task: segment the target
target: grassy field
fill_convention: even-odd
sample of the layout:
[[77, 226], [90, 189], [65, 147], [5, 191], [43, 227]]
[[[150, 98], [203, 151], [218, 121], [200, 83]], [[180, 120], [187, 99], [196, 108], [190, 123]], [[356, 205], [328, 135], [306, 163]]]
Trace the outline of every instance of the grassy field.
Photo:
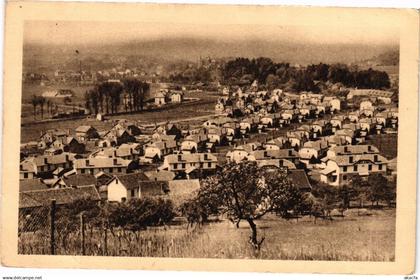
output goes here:
[[[121, 114], [114, 116], [107, 117], [109, 121], [101, 122], [91, 118], [87, 118], [72, 120], [64, 120], [31, 124], [26, 124], [21, 127], [21, 143], [25, 143], [29, 141], [33, 141], [38, 139], [41, 130], [44, 131], [49, 129], [53, 129], [58, 127], [62, 129], [69, 129], [72, 134], [76, 128], [81, 125], [91, 125], [100, 131], [103, 130], [110, 129], [113, 125], [112, 120], [121, 119], [127, 119], [144, 123], [155, 123], [193, 118], [214, 114], [214, 106], [217, 99], [216, 95], [201, 93], [196, 94], [187, 94], [187, 97], [192, 98], [198, 98], [201, 100], [183, 103], [179, 105], [173, 105], [169, 108], [163, 108], [160, 110], [150, 111], [146, 111], [138, 113]], [[21, 113], [32, 121], [32, 106], [22, 106], [26, 111]]]
[[[266, 237], [259, 254], [253, 251], [247, 241], [250, 231], [246, 222], [242, 222], [238, 228], [228, 221], [214, 222], [200, 228], [186, 230], [186, 225], [172, 226], [166, 229], [156, 228], [145, 231], [139, 232], [137, 236], [131, 232], [108, 234], [107, 249], [105, 254], [103, 243], [104, 233], [86, 230], [86, 254], [92, 255], [138, 256], [161, 257], [215, 258], [246, 259], [319, 260], [354, 261], [394, 261], [395, 235], [395, 210], [372, 210], [372, 216], [358, 216], [355, 210], [350, 213], [346, 213], [344, 218], [338, 217], [331, 221], [325, 221], [317, 220], [316, 225], [311, 217], [297, 220], [283, 220], [274, 215], [269, 216], [257, 222], [260, 237]], [[22, 253], [48, 253], [48, 242], [40, 243], [36, 246], [30, 244], [32, 239], [37, 242], [42, 239], [22, 235], [18, 250]], [[58, 254], [80, 254], [80, 247], [79, 234], [75, 234], [66, 238], [66, 250], [61, 245], [57, 250]]]

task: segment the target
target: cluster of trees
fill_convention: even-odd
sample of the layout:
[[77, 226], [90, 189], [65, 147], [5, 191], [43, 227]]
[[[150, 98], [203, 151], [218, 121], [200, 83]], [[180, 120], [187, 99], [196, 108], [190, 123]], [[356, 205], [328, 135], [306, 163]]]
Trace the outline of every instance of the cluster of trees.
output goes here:
[[121, 228], [138, 234], [138, 232], [146, 229], [151, 226], [157, 226], [166, 225], [170, 223], [176, 214], [172, 201], [167, 199], [157, 198], [144, 198], [142, 199], [133, 199], [125, 203], [99, 204], [95, 201], [83, 199], [74, 201], [73, 203], [62, 206], [58, 209], [56, 226], [59, 232], [63, 234], [68, 234], [79, 229], [80, 225], [80, 215], [83, 214], [85, 222], [90, 225], [106, 228], [112, 232], [115, 229]]
[[359, 177], [355, 177], [351, 185], [337, 188], [321, 184], [315, 185], [312, 193], [302, 192], [287, 179], [287, 169], [260, 167], [254, 162], [243, 162], [238, 164], [233, 163], [225, 165], [222, 170], [215, 175], [203, 180], [199, 191], [195, 198], [185, 202], [181, 207], [183, 215], [185, 215], [190, 223], [201, 223], [206, 221], [210, 215], [224, 215], [238, 226], [241, 221], [247, 222], [251, 230], [249, 241], [257, 250], [265, 239], [258, 240], [257, 235], [257, 227], [255, 221], [261, 218], [268, 213], [275, 213], [284, 218], [297, 218], [303, 215], [311, 215], [315, 217], [331, 218], [330, 212], [334, 209], [338, 209], [343, 214], [350, 206], [350, 201], [360, 200], [363, 208], [363, 201], [370, 201], [377, 204], [381, 201], [391, 202], [395, 200], [395, 183], [389, 182], [383, 175], [371, 175], [366, 182]]
[[85, 92], [85, 108], [91, 112], [96, 114], [100, 113], [113, 114], [118, 113], [122, 101], [126, 112], [135, 112], [143, 110], [145, 100], [150, 91], [150, 84], [136, 79], [127, 79], [122, 82], [105, 82], [98, 84], [93, 88]]
[[228, 61], [224, 66], [222, 70], [222, 78], [224, 83], [232, 85], [245, 85], [250, 84], [253, 80], [257, 80], [260, 84], [265, 85], [270, 89], [281, 86], [290, 87], [291, 90], [300, 91], [308, 91], [319, 92], [320, 88], [319, 84], [315, 84], [315, 81], [323, 83], [340, 83], [348, 87], [368, 88], [381, 89], [390, 87], [390, 81], [387, 73], [371, 69], [363, 70], [352, 69], [346, 65], [338, 64], [329, 65], [323, 63], [310, 65], [305, 68], [301, 69], [292, 66], [288, 63], [274, 63], [270, 58], [259, 58], [254, 59], [242, 58], [238, 58]]

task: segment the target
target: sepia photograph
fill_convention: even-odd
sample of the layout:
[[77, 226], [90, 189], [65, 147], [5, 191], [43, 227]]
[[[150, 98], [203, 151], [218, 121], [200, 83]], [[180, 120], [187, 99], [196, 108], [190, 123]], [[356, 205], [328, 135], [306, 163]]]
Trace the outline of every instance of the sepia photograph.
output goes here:
[[[410, 209], [406, 221], [415, 225], [415, 162], [400, 162], [401, 147], [407, 154], [417, 154], [415, 144], [409, 152], [409, 141], [416, 142], [417, 121], [409, 122], [407, 114], [417, 116], [417, 94], [406, 89], [402, 99], [400, 80], [403, 52], [402, 23], [386, 20], [394, 17], [400, 19], [412, 14], [383, 11], [383, 16], [363, 14], [364, 22], [350, 24], [338, 16], [332, 25], [312, 18], [307, 21], [222, 20], [213, 21], [203, 11], [217, 12], [219, 6], [207, 7], [196, 5], [195, 15], [206, 20], [169, 20], [165, 17], [150, 20], [146, 18], [90, 19], [82, 16], [78, 19], [56, 18], [27, 18], [21, 21], [21, 55], [17, 91], [12, 94], [19, 109], [13, 127], [19, 137], [11, 140], [19, 144], [19, 156], [13, 155], [20, 164], [7, 170], [16, 175], [14, 189], [16, 253], [18, 257], [47, 256], [123, 257], [197, 259], [396, 263], [397, 224], [405, 217], [398, 214], [399, 209]], [[250, 15], [262, 17], [273, 15], [257, 8], [244, 7], [242, 16]], [[414, 196], [414, 204], [400, 199], [401, 187]], [[318, 15], [338, 12], [350, 17], [355, 10], [324, 10]], [[402, 139], [400, 127], [412, 124], [412, 133]], [[169, 5], [144, 5], [143, 12], [163, 9]], [[414, 227], [409, 227], [412, 240], [403, 250], [414, 251]], [[175, 5], [169, 8], [183, 16], [189, 8]], [[406, 177], [405, 185], [400, 184], [401, 168], [414, 174]], [[291, 11], [293, 15], [313, 13], [310, 9]]]

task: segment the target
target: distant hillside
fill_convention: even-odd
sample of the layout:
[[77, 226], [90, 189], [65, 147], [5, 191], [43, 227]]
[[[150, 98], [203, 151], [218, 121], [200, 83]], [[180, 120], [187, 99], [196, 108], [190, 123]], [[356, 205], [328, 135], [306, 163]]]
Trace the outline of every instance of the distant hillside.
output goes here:
[[395, 54], [395, 46], [386, 46], [351, 44], [315, 44], [291, 43], [280, 39], [269, 41], [247, 40], [220, 41], [209, 39], [185, 38], [164, 38], [156, 40], [123, 42], [114, 44], [101, 44], [79, 46], [59, 45], [24, 45], [23, 65], [25, 69], [51, 67], [55, 69], [61, 67], [77, 67], [77, 58], [75, 54], [76, 49], [80, 52], [80, 56], [86, 65], [94, 69], [108, 67], [112, 65], [135, 65], [145, 69], [158, 65], [166, 65], [171, 63], [188, 62], [197, 62], [200, 57], [224, 58], [229, 57], [268, 57], [277, 62], [286, 62], [303, 65], [322, 62], [327, 63], [352, 63], [371, 60], [372, 57], [385, 62], [393, 61], [396, 55], [383, 55], [388, 53]]
[[399, 64], [399, 50], [390, 50], [377, 55], [369, 59], [363, 61], [362, 63], [365, 64], [380, 66], [398, 66]]

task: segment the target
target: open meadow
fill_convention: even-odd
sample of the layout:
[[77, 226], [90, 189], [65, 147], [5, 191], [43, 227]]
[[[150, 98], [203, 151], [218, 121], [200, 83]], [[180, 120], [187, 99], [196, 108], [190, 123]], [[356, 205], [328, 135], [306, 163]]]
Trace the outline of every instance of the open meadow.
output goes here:
[[[112, 116], [107, 116], [106, 119], [112, 121], [99, 121], [94, 118], [87, 118], [63, 120], [58, 120], [26, 124], [22, 121], [23, 125], [21, 127], [21, 143], [25, 143], [29, 141], [34, 141], [38, 139], [40, 131], [45, 131], [51, 129], [60, 128], [65, 130], [69, 129], [71, 133], [74, 133], [74, 129], [81, 125], [91, 125], [100, 131], [112, 128], [113, 124], [112, 120], [125, 119], [135, 121], [146, 124], [151, 124], [171, 121], [172, 122], [193, 120], [198, 117], [214, 115], [214, 106], [218, 97], [217, 95], [206, 93], [188, 93], [185, 98], [194, 98], [199, 100], [188, 101], [180, 104], [169, 105], [164, 107], [136, 113], [123, 113]], [[32, 113], [32, 106], [28, 105], [26, 106], [22, 106], [22, 110], [26, 111], [21, 113], [33, 122]]]
[[[331, 221], [318, 219], [315, 223], [313, 218], [305, 217], [298, 220], [286, 220], [270, 214], [257, 222], [259, 237], [266, 237], [261, 249], [257, 254], [247, 241], [251, 230], [246, 222], [241, 222], [239, 228], [227, 220], [217, 221], [187, 229], [187, 224], [175, 225], [167, 227], [152, 227], [147, 230], [134, 233], [129, 231], [108, 230], [106, 245], [104, 243], [104, 231], [87, 227], [85, 233], [86, 255], [95, 255], [165, 257], [251, 259], [313, 260], [358, 261], [395, 261], [395, 209], [377, 210], [369, 210], [371, 216], [359, 216], [357, 208], [346, 211], [345, 217], [336, 217]], [[19, 245], [19, 252], [25, 254], [43, 254], [48, 253], [48, 238], [37, 238], [31, 233], [22, 233]], [[57, 254], [74, 255], [80, 254], [80, 233], [76, 232], [63, 238], [58, 242], [65, 242], [65, 246], [61, 246]], [[36, 252], [31, 250], [37, 248]]]

